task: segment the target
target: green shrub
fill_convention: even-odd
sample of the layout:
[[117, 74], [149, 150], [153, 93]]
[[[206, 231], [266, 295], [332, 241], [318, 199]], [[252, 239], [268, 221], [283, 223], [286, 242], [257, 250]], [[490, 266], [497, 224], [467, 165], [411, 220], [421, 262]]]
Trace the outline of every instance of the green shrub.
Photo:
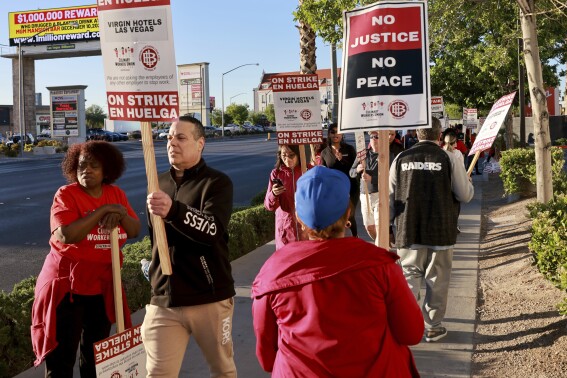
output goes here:
[[31, 318], [31, 309], [34, 297], [35, 277], [31, 277], [22, 281], [15, 285], [11, 293], [0, 292], [0, 377], [6, 377], [13, 376], [31, 367], [35, 358], [32, 350], [30, 334]]
[[267, 190], [267, 188], [260, 192], [251, 199], [251, 206], [254, 206], [263, 205]]
[[122, 250], [124, 257], [122, 269], [121, 273], [124, 289], [126, 293], [129, 309], [134, 312], [148, 304], [150, 300], [150, 285], [146, 278], [142, 275], [140, 261], [143, 259], [151, 260], [151, 251], [150, 238], [147, 236], [140, 241], [135, 243], [125, 245]]
[[53, 140], [42, 140], [38, 142], [37, 146], [39, 147], [50, 146], [57, 147], [61, 147], [62, 145], [62, 143], [60, 141], [51, 139]]
[[[567, 194], [559, 194], [551, 201], [546, 204], [535, 203], [528, 206], [530, 217], [533, 219], [531, 232], [532, 236], [528, 246], [532, 253], [536, 265], [539, 271], [549, 280], [560, 289], [567, 292]], [[567, 315], [567, 300], [562, 304], [558, 305], [563, 314]]]
[[229, 258], [231, 261], [249, 252], [273, 239], [275, 232], [275, 221], [274, 214], [266, 210], [261, 204], [238, 212], [233, 213], [230, 221], [228, 230], [229, 234]]
[[[499, 162], [501, 167], [501, 178], [503, 182], [504, 189], [506, 194], [518, 193], [522, 193], [519, 183], [523, 180], [527, 180], [532, 184], [536, 185], [536, 175], [535, 150], [530, 148], [520, 148], [503, 151]], [[563, 150], [560, 148], [551, 148], [552, 162], [552, 170], [553, 186], [559, 190], [565, 187], [565, 176], [563, 172], [564, 158]]]
[[554, 142], [555, 147], [556, 146], [567, 145], [567, 138], [560, 138], [556, 140]]

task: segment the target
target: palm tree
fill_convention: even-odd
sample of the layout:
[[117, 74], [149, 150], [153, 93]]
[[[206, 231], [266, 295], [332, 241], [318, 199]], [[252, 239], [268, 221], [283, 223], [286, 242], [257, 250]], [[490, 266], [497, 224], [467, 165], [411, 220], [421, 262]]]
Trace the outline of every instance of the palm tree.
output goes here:
[[[298, 28], [300, 36], [300, 72], [304, 74], [315, 74], [317, 70], [316, 55], [316, 32], [304, 21], [298, 20], [299, 23]], [[299, 7], [302, 7], [303, 0], [299, 0]]]
[[98, 105], [94, 104], [86, 109], [85, 113], [86, 119], [86, 123], [89, 128], [102, 128], [104, 125], [104, 121], [107, 117], [102, 107]]

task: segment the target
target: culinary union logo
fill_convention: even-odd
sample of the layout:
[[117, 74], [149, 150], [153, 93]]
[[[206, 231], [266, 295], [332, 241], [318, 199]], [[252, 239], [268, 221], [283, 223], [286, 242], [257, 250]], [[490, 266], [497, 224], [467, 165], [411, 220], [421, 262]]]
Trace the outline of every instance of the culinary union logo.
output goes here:
[[489, 127], [491, 129], [492, 129], [497, 126], [498, 123], [497, 122], [493, 122]]
[[121, 378], [121, 375], [119, 371], [115, 371], [111, 374], [111, 378]]
[[402, 119], [405, 116], [409, 109], [409, 107], [407, 103], [401, 100], [395, 100], [389, 104], [388, 109], [394, 118], [398, 119]]
[[300, 112], [300, 114], [301, 118], [307, 121], [307, 120], [311, 119], [312, 113], [310, 110], [306, 109], [305, 109]]
[[159, 54], [157, 50], [152, 46], [146, 46], [140, 51], [139, 59], [146, 70], [153, 71], [156, 67], [159, 60]]

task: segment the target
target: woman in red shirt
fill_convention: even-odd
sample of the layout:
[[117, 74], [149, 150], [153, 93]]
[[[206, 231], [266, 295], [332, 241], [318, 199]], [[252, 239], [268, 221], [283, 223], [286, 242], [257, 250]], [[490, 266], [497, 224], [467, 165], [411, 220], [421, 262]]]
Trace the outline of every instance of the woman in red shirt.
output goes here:
[[[79, 362], [81, 377], [96, 377], [93, 343], [109, 337], [111, 325], [115, 320], [112, 285], [110, 231], [118, 226], [120, 247], [130, 238], [137, 237], [141, 226], [123, 191], [113, 184], [125, 170], [125, 161], [120, 151], [109, 143], [101, 141], [91, 141], [70, 146], [62, 164], [63, 173], [70, 184], [61, 187], [55, 195], [51, 209], [50, 223], [51, 227], [50, 252], [46, 258], [35, 287], [35, 298], [32, 310], [32, 345], [36, 356], [35, 367], [46, 359], [46, 376], [72, 377], [77, 351], [80, 343], [80, 358]], [[124, 296], [125, 327], [132, 327]]]

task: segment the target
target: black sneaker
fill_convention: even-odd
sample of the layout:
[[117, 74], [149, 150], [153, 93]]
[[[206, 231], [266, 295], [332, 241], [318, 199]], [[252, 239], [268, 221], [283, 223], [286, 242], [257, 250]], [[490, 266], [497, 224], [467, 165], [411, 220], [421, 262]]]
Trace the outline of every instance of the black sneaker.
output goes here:
[[425, 335], [425, 341], [428, 342], [433, 342], [437, 341], [441, 339], [447, 335], [447, 331], [445, 327], [442, 327], [438, 328], [426, 330]]

